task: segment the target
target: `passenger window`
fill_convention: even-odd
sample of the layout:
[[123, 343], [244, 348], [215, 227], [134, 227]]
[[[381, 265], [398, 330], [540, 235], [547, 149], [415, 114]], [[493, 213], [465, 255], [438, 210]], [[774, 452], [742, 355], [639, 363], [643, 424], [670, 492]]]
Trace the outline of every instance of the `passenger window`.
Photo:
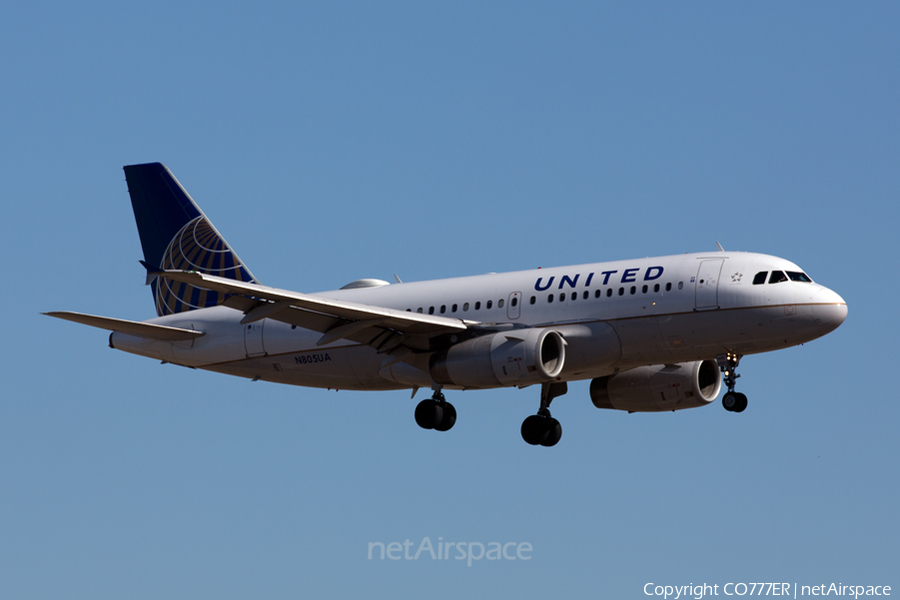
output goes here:
[[423, 313], [423, 309], [424, 308], [420, 307], [417, 309], [417, 313]]
[[787, 281], [786, 275], [781, 271], [773, 271], [770, 276], [768, 283], [771, 284]]
[[571, 300], [577, 300], [577, 292], [572, 292], [571, 296]]
[[589, 291], [585, 290], [583, 294], [583, 299], [588, 299], [590, 294], [589, 295]]
[[633, 295], [636, 293], [636, 286], [631, 286], [630, 290], [630, 294]]
[[766, 278], [768, 274], [768, 271], [764, 271], [757, 273], [754, 277], [752, 284], [755, 285], [760, 285], [766, 283]]
[[434, 314], [435, 307], [434, 306], [430, 306], [428, 312], [430, 314]]
[[671, 291], [672, 287], [671, 281], [670, 283], [669, 281], [666, 285], [665, 290], [668, 291], [666, 292]]
[[535, 296], [531, 296], [530, 300], [530, 304], [533, 305], [536, 303], [536, 298]]
[[451, 312], [453, 313], [457, 312], [458, 305], [457, 304], [453, 304], [451, 308]]
[[549, 294], [548, 297], [548, 303], [552, 303], [554, 300], [554, 294]]
[[618, 291], [618, 295], [621, 296], [623, 296], [625, 291], [625, 289], [621, 287], [620, 287]]
[[503, 308], [504, 304], [504, 300], [503, 299], [499, 299], [501, 300], [498, 300], [498, 308]]
[[442, 305], [440, 308], [440, 313], [443, 314], [446, 312], [446, 305]]
[[514, 296], [511, 300], [511, 305], [512, 307], [516, 307], [518, 303], [518, 298]]
[[475, 304], [475, 310], [480, 310], [481, 306], [481, 302], [479, 301], [478, 300]]
[[805, 273], [799, 272], [794, 272], [788, 271], [787, 274], [791, 281], [812, 283], [812, 281]]
[[613, 290], [612, 288], [608, 288], [606, 293], [607, 297], [611, 297], [613, 294]]
[[679, 282], [678, 285], [678, 290], [682, 290], [683, 288], [683, 282]]
[[655, 284], [654, 287], [654, 292], [657, 293], [660, 291], [660, 286], [659, 284]]
[[599, 289], [598, 288], [595, 292], [595, 298], [599, 299], [601, 296], [601, 290]]
[[646, 294], [648, 291], [648, 287], [647, 285], [643, 285], [642, 288], [642, 293]]
[[469, 303], [465, 302], [463, 306], [463, 311], [465, 312], [469, 310]]
[[488, 300], [486, 303], [486, 309], [491, 309], [492, 307], [492, 300]]

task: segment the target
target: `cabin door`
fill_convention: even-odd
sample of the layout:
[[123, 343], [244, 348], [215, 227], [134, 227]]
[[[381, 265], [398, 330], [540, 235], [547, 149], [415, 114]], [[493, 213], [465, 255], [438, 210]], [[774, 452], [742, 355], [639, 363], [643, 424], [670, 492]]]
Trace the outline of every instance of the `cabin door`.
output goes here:
[[706, 260], [701, 262], [695, 282], [695, 305], [697, 310], [708, 310], [718, 308], [717, 290], [720, 274], [724, 260], [722, 259]]

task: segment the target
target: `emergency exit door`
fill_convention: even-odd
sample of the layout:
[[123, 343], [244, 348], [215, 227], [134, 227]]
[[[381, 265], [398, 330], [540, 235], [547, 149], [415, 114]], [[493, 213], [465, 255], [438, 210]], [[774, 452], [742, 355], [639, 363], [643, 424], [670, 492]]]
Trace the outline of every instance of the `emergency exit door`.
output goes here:
[[266, 354], [263, 342], [263, 334], [265, 319], [247, 324], [244, 329], [245, 337], [245, 347], [247, 357], [262, 356]]

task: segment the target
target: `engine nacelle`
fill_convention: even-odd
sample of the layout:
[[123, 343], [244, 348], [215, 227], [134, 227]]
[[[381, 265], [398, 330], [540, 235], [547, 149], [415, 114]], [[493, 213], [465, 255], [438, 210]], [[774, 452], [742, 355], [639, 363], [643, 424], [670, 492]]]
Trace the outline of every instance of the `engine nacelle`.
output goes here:
[[462, 342], [435, 354], [430, 360], [430, 371], [434, 381], [441, 384], [477, 388], [485, 388], [516, 385], [526, 385], [549, 381], [555, 378], [562, 372], [565, 361], [565, 349], [566, 343], [560, 334], [554, 330], [529, 328], [481, 336]]
[[621, 373], [592, 380], [589, 392], [593, 403], [598, 408], [625, 410], [631, 412], [644, 412], [667, 411], [703, 406], [715, 400], [721, 388], [722, 378], [716, 361], [707, 360], [671, 365], [658, 365], [639, 367]]

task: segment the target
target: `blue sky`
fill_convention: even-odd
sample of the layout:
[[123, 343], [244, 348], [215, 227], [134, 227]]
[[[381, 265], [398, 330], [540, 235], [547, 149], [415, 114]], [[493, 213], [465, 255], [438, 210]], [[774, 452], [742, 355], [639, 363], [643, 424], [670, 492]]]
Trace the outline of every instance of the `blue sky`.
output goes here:
[[[0, 401], [0, 597], [11, 598], [482, 597], [640, 598], [644, 585], [768, 581], [899, 586], [900, 547], [896, 367], [897, 228], [900, 185], [900, 10], [895, 3], [648, 3], [598, 6], [594, 3], [334, 3], [308, 4], [34, 2], [0, 7], [2, 253], [12, 275], [3, 286], [3, 389]], [[712, 406], [667, 414], [630, 415], [594, 409], [583, 381], [553, 404], [565, 434], [555, 449], [529, 448], [519, 437], [520, 422], [538, 406], [537, 389], [451, 393], [460, 421], [444, 436], [417, 428], [408, 392], [359, 393], [290, 388], [184, 369], [109, 350], [104, 332], [39, 316], [46, 310], [73, 310], [133, 319], [154, 316], [121, 165], [152, 161], [166, 163], [262, 282], [305, 292], [333, 289], [360, 277], [413, 280], [715, 249], [758, 251], [788, 258], [848, 300], [849, 318], [839, 330], [805, 346], [743, 359], [739, 385], [751, 404], [740, 416]], [[531, 561], [368, 561], [368, 543], [419, 541], [531, 543]]]

